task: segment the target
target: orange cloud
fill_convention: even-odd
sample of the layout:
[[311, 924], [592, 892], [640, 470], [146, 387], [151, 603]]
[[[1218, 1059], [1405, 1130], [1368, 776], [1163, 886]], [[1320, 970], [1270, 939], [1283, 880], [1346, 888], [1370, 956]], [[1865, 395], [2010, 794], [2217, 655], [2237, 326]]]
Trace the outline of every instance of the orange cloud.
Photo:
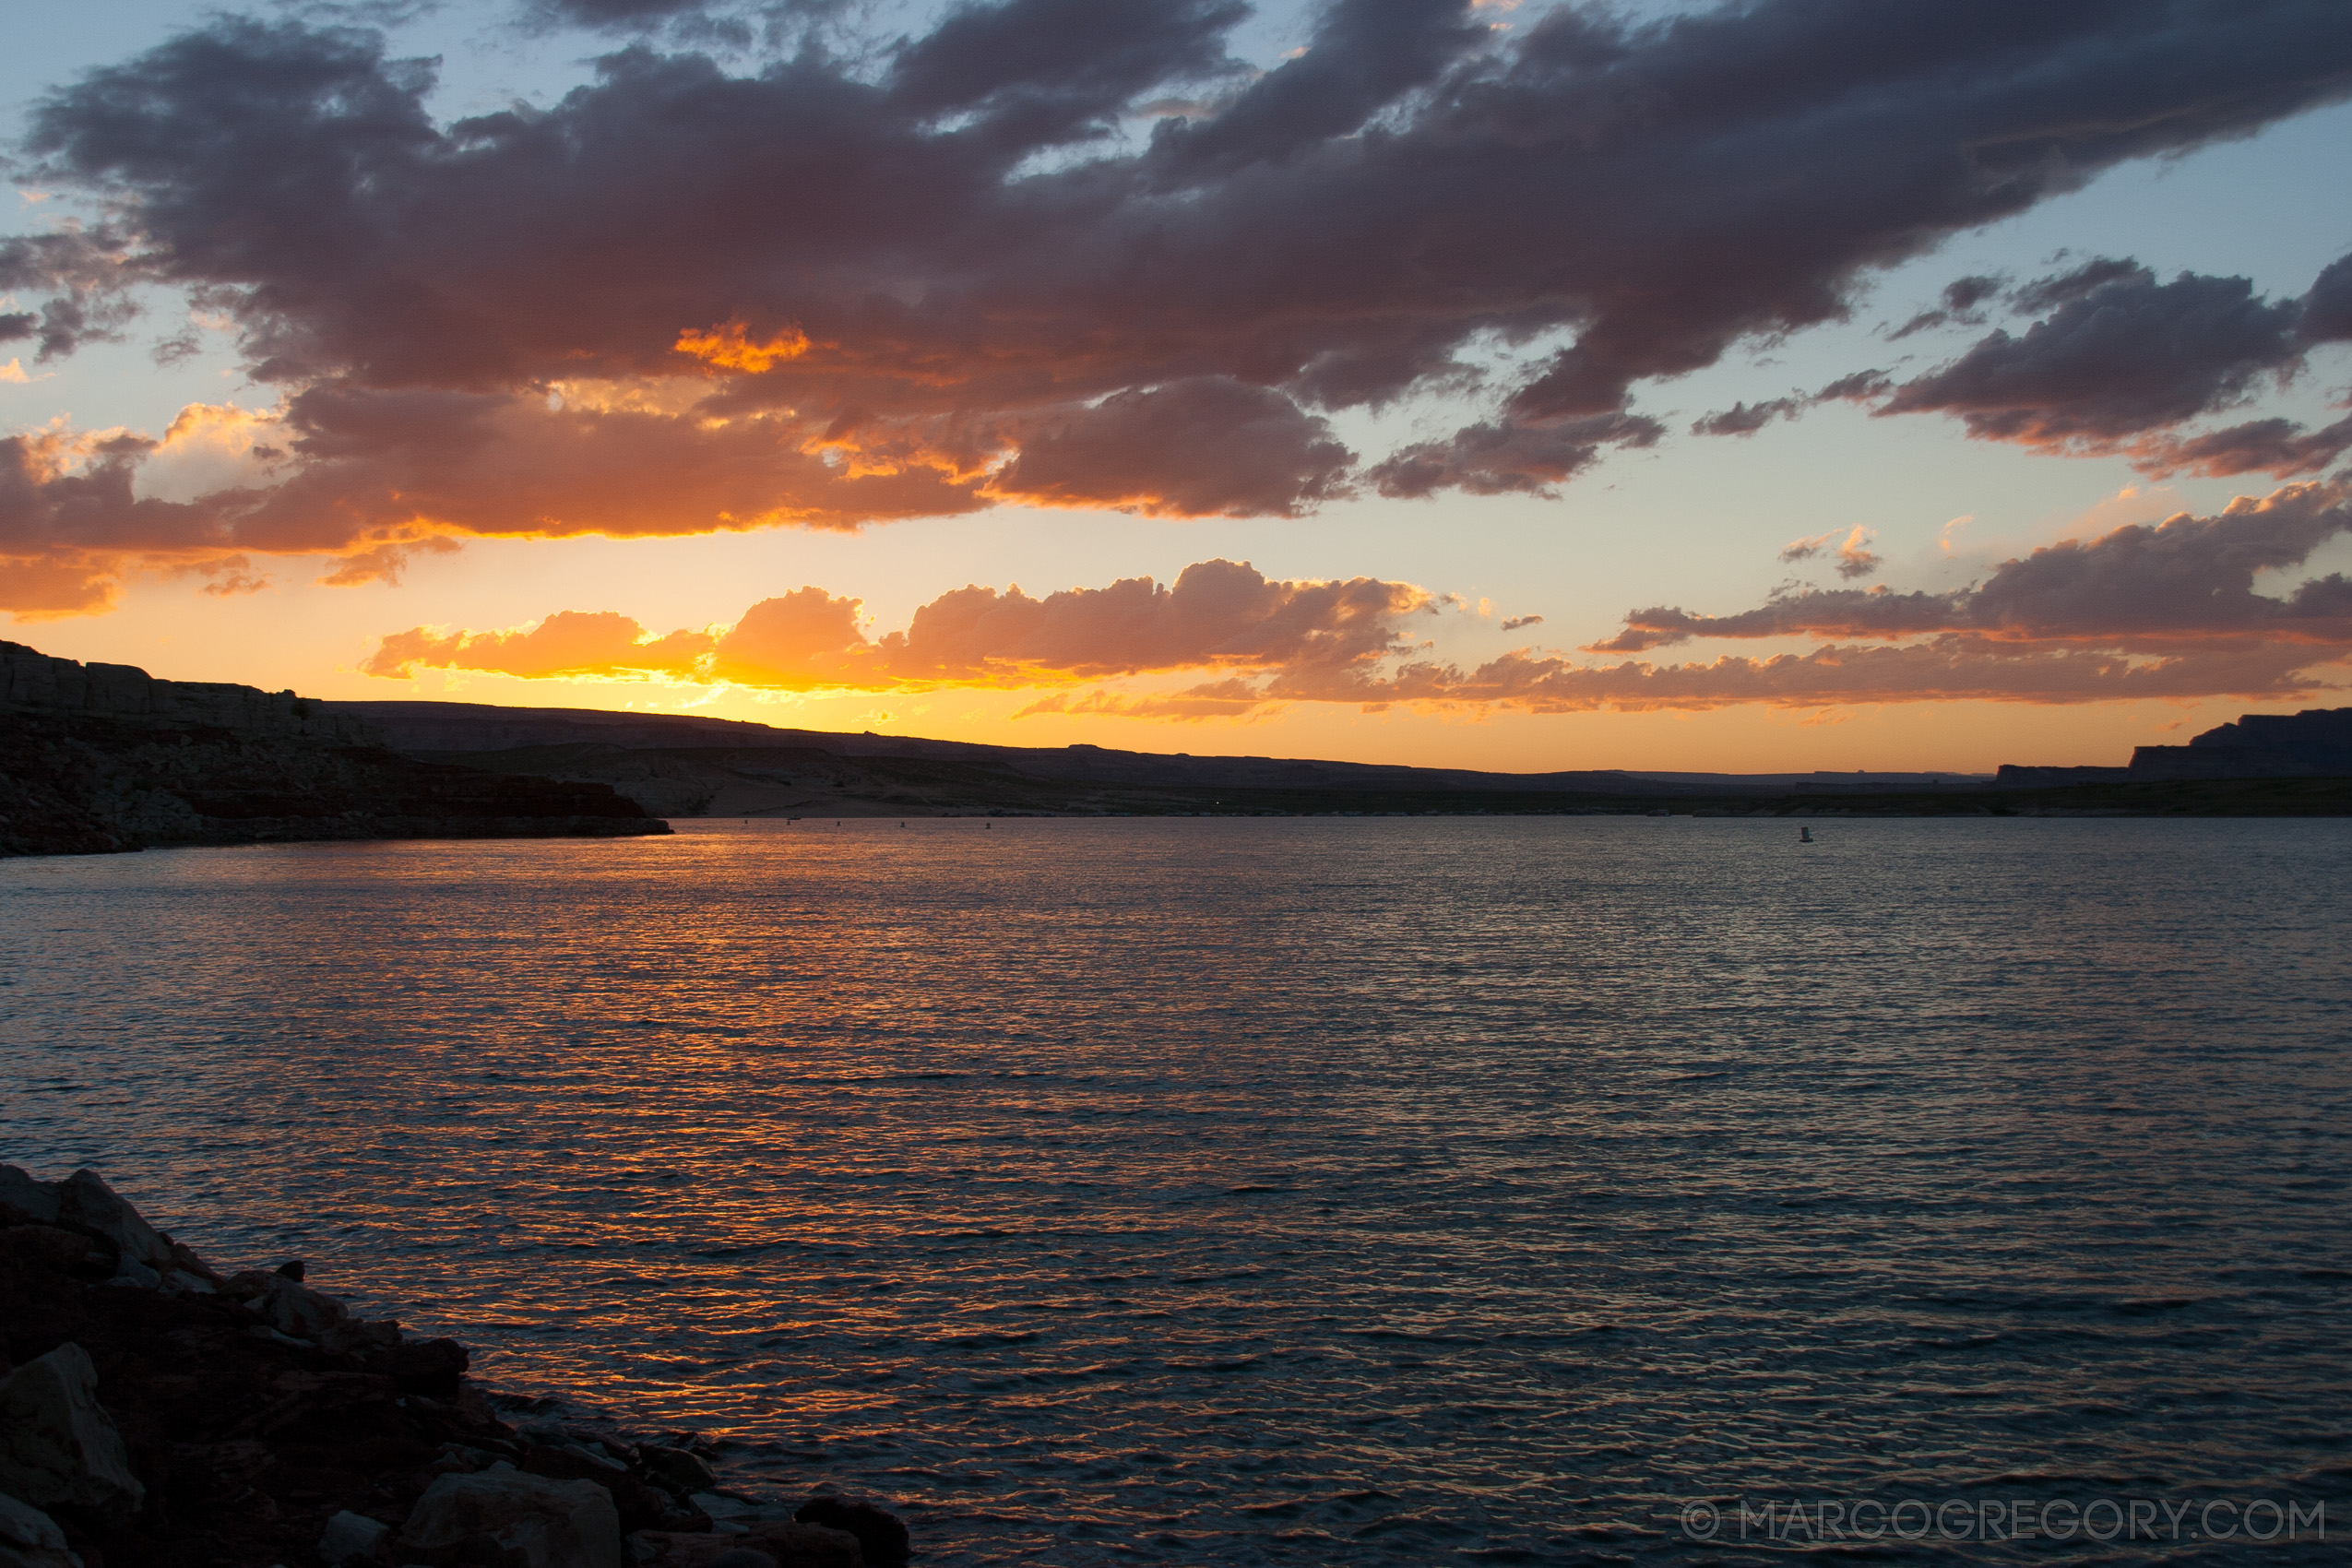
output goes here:
[[[2233, 696], [2257, 700], [2312, 696], [2352, 659], [2352, 583], [2336, 575], [2310, 578], [2279, 598], [2254, 591], [2257, 572], [2294, 566], [2352, 523], [2342, 489], [2304, 483], [2235, 503], [2214, 517], [2177, 517], [2156, 529], [2131, 524], [2087, 543], [2068, 540], [2000, 565], [1982, 585], [1950, 594], [1848, 589], [1800, 593], [1725, 618], [1660, 608], [1633, 613], [1620, 636], [1582, 651], [1623, 654], [1705, 638], [1809, 637], [1823, 645], [1806, 652], [1672, 663], [1581, 661], [1522, 647], [1467, 670], [1437, 656], [1408, 623], [1460, 602], [1400, 581], [1271, 581], [1247, 564], [1218, 560], [1190, 565], [1170, 587], [1142, 576], [1033, 598], [1017, 588], [966, 586], [919, 607], [907, 629], [871, 639], [861, 629], [861, 602], [811, 587], [754, 604], [732, 627], [654, 636], [624, 614], [562, 612], [526, 631], [469, 633], [418, 628], [384, 637], [362, 669], [401, 678], [420, 668], [478, 670], [523, 677], [659, 678], [793, 691], [1061, 688], [1020, 711], [1184, 719], [1244, 719], [1295, 702], [1559, 712], [1712, 708], [1750, 703], [1783, 707], [1966, 699], [2055, 704]], [[1069, 690], [1093, 683], [1191, 672], [1210, 678], [1173, 691]]]
[[112, 608], [118, 596], [120, 562], [109, 556], [89, 560], [0, 556], [0, 605], [10, 610], [18, 621], [32, 621], [87, 614]]
[[1363, 579], [1289, 583], [1267, 579], [1249, 565], [1218, 560], [1192, 565], [1168, 587], [1143, 576], [1033, 599], [1019, 589], [972, 586], [944, 594], [916, 611], [909, 629], [870, 640], [860, 628], [861, 602], [810, 587], [753, 605], [736, 624], [720, 632], [681, 631], [655, 639], [635, 620], [613, 612], [560, 612], [529, 631], [439, 632], [422, 627], [386, 636], [360, 668], [369, 673], [404, 678], [419, 667], [474, 670], [525, 677], [663, 677], [776, 689], [925, 690], [942, 686], [1022, 688], [1194, 669], [1313, 672], [1331, 680], [1368, 679], [1378, 661], [1405, 651], [1399, 621], [1431, 605], [1431, 596], [1408, 584]]
[[777, 334], [762, 344], [749, 341], [747, 326], [741, 319], [731, 320], [709, 331], [682, 330], [674, 346], [675, 351], [695, 357], [718, 367], [762, 374], [779, 362], [801, 357], [812, 345], [806, 334], [796, 327]]
[[1171, 693], [1132, 695], [1098, 689], [1079, 695], [1058, 694], [1037, 700], [1014, 713], [1016, 719], [1043, 714], [1092, 715], [1191, 721], [1271, 718], [1290, 704], [1270, 700], [1263, 690], [1238, 677], [1204, 683]]

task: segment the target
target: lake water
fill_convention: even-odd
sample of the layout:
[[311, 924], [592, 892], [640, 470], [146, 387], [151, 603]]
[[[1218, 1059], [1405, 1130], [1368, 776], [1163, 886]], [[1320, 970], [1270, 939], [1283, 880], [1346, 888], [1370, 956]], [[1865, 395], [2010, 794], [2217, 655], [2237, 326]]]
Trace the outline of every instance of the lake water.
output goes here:
[[[1531, 1563], [1753, 1559], [1777, 1531], [1879, 1528], [1875, 1554], [1895, 1561], [2329, 1561], [2352, 1526], [2352, 822], [1831, 821], [1805, 846], [1783, 821], [1457, 818], [686, 824], [668, 840], [291, 846], [0, 863], [0, 1157], [51, 1177], [88, 1162], [218, 1264], [310, 1258], [315, 1284], [472, 1346], [487, 1380], [638, 1425], [723, 1435], [733, 1485], [784, 1501], [822, 1481], [889, 1498], [933, 1563]], [[2286, 1511], [2325, 1506], [2329, 1542], [2283, 1550]]]

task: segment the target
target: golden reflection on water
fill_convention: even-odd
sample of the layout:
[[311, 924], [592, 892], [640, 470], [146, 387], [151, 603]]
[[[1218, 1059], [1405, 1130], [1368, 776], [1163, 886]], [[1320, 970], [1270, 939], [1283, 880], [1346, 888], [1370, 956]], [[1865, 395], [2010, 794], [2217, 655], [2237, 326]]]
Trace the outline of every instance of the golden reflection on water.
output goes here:
[[2312, 1274], [2346, 1265], [2346, 824], [1948, 823], [1842, 824], [1800, 851], [1775, 824], [1546, 821], [939, 822], [826, 829], [692, 825], [670, 841], [287, 847], [0, 868], [0, 1049], [13, 1158], [48, 1172], [97, 1162], [166, 1226], [227, 1262], [305, 1254], [324, 1286], [472, 1343], [500, 1385], [731, 1436], [737, 1474], [780, 1489], [849, 1479], [907, 1501], [942, 1562], [1096, 1562], [1112, 1550], [1243, 1562], [1422, 1562], [1463, 1549], [1557, 1553], [1622, 1525], [1630, 1551], [1667, 1551], [1656, 1515], [1674, 1497], [1795, 1484], [1856, 1492], [1956, 1474], [2112, 1471], [2255, 1479], [2312, 1471], [2347, 1412], [2343, 1286]]

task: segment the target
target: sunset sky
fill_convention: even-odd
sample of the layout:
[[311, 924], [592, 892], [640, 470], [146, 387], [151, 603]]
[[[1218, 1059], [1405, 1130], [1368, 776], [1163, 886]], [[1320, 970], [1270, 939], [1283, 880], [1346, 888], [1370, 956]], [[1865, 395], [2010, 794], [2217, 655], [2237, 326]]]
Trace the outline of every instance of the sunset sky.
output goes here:
[[0, 247], [0, 634], [53, 654], [324, 695], [633, 708], [1023, 744], [1306, 755], [1502, 768], [1990, 768], [1997, 763], [2112, 762], [2251, 710], [2352, 705], [2352, 18], [2344, 1], [1762, 0], [1743, 6], [1073, 0], [970, 4], [611, 0], [279, 5], [202, 15], [181, 4], [90, 0], [16, 10], [0, 77], [10, 161]]

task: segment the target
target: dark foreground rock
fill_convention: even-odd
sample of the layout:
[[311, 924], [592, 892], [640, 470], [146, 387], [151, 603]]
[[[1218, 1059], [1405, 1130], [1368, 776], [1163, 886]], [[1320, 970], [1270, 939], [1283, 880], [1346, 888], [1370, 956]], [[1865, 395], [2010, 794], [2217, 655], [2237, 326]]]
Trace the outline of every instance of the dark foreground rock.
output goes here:
[[[466, 1349], [449, 1338], [414, 1339], [391, 1322], [363, 1322], [291, 1267], [223, 1274], [151, 1225], [90, 1170], [49, 1183], [0, 1165], [0, 1563], [44, 1568], [193, 1568], [211, 1564], [458, 1568], [850, 1568], [905, 1560], [905, 1526], [873, 1505], [814, 1499], [797, 1521], [761, 1517], [722, 1493], [696, 1440], [681, 1434], [657, 1445], [540, 1416], [510, 1426], [467, 1374]], [[703, 1505], [739, 1515], [717, 1526]]]
[[421, 761], [386, 750], [372, 725], [307, 699], [236, 685], [159, 681], [134, 668], [54, 659], [18, 644], [0, 642], [0, 854], [99, 853], [174, 845], [220, 845], [295, 840], [421, 837], [596, 837], [667, 833], [667, 825], [602, 783], [528, 777]]

